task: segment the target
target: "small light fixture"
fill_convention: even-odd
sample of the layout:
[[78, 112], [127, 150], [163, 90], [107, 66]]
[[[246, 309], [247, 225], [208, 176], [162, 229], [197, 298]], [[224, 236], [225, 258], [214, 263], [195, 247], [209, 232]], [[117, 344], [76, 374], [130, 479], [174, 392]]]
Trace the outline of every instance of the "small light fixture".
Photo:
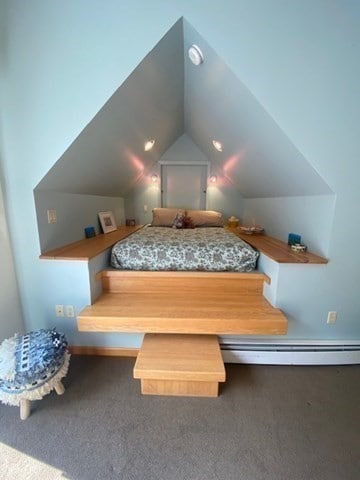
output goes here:
[[151, 177], [152, 182], [155, 183], [156, 183], [158, 179], [158, 175], [157, 174], [153, 174]]
[[146, 141], [144, 145], [144, 150], [146, 151], [150, 151], [153, 147], [155, 143], [155, 140], [153, 139]]
[[222, 143], [216, 140], [213, 140], [212, 143], [214, 147], [217, 151], [221, 152], [223, 151], [223, 147]]
[[210, 175], [210, 182], [212, 183], [216, 183], [217, 181], [217, 177], [216, 175], [212, 175], [211, 177]]
[[198, 66], [204, 62], [204, 58], [203, 54], [201, 50], [197, 45], [193, 44], [188, 50], [188, 54], [189, 58], [194, 65]]

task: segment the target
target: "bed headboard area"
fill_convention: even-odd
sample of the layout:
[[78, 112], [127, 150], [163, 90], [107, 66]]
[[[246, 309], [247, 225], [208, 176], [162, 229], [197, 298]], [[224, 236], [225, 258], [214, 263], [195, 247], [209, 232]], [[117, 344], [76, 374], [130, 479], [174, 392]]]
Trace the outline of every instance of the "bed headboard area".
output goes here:
[[179, 229], [184, 228], [207, 227], [224, 227], [224, 221], [221, 212], [210, 210], [196, 210], [177, 208], [154, 208], [152, 211], [152, 226], [158, 226], [178, 228]]

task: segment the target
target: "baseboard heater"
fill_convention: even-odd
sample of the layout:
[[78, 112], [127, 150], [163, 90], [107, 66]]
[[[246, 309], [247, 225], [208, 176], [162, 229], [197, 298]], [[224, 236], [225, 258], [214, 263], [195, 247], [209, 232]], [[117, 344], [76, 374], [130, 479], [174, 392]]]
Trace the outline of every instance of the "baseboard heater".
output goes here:
[[355, 342], [335, 343], [334, 342], [310, 343], [301, 342], [288, 344], [282, 343], [224, 343], [220, 343], [224, 363], [264, 364], [275, 365], [343, 365], [360, 364], [360, 341]]

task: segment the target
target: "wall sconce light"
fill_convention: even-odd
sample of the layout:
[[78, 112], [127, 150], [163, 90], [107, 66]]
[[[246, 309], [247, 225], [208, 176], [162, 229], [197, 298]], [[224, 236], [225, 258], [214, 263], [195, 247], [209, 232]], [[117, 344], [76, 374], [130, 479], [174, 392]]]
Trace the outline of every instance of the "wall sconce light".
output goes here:
[[144, 145], [144, 150], [146, 151], [150, 151], [153, 147], [155, 143], [155, 140], [153, 139], [146, 141]]
[[215, 175], [210, 176], [210, 179], [209, 179], [211, 183], [216, 183], [217, 181], [217, 176]]
[[214, 147], [217, 151], [221, 152], [223, 151], [223, 147], [222, 143], [216, 140], [213, 140], [212, 143]]
[[156, 183], [158, 180], [158, 176], [157, 174], [153, 174], [151, 177], [151, 181], [154, 183]]

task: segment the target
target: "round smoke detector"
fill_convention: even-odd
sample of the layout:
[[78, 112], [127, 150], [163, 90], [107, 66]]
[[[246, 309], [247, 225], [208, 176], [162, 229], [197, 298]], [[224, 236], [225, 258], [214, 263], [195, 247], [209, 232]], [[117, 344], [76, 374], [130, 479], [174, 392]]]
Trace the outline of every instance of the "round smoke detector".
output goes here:
[[188, 54], [189, 58], [193, 64], [197, 66], [203, 63], [204, 59], [202, 52], [200, 49], [197, 45], [193, 44], [188, 50]]

